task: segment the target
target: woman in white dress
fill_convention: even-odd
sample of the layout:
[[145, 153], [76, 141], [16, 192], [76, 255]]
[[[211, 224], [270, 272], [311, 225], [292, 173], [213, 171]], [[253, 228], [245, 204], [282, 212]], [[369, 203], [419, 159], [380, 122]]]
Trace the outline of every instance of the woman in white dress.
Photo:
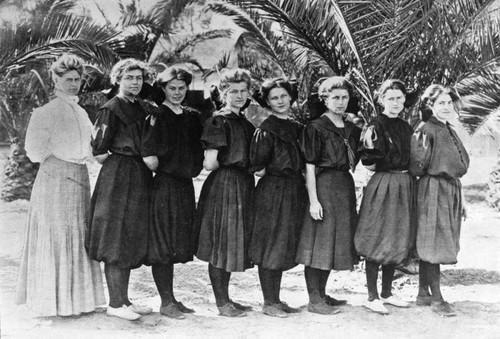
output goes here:
[[101, 271], [99, 263], [89, 258], [84, 247], [85, 231], [87, 227], [90, 202], [90, 188], [88, 171], [85, 162], [91, 155], [91, 139], [92, 125], [85, 110], [78, 105], [78, 95], [84, 69], [82, 60], [75, 55], [64, 54], [51, 67], [52, 76], [55, 86], [55, 98], [45, 105], [33, 111], [26, 135], [26, 152], [31, 161], [41, 163], [33, 188], [28, 213], [28, 219], [17, 287], [17, 304], [25, 304], [41, 316], [71, 316], [94, 311], [96, 307], [105, 303]]

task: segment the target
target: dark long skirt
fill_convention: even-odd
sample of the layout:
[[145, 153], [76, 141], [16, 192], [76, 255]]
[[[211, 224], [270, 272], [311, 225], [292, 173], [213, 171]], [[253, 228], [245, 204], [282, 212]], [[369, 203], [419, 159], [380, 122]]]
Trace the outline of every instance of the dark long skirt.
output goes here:
[[310, 216], [309, 209], [305, 213], [304, 224], [297, 253], [296, 261], [301, 264], [323, 270], [350, 270], [358, 261], [354, 248], [353, 240], [357, 219], [355, 189], [353, 178], [349, 172], [330, 170], [324, 170], [316, 176], [316, 183], [318, 199], [323, 209], [323, 220], [317, 221]]
[[151, 220], [149, 237], [148, 264], [160, 263], [165, 264], [170, 262], [177, 263], [185, 263], [193, 260], [194, 249], [193, 248], [193, 228], [194, 216], [196, 208], [195, 201], [195, 196], [193, 183], [191, 178], [181, 178], [162, 172], [158, 172], [154, 178], [153, 185], [151, 207]]
[[460, 248], [459, 244], [461, 225], [462, 200], [461, 197], [461, 182], [457, 179], [447, 179], [440, 177], [430, 176], [426, 175], [418, 180], [418, 224], [416, 249], [421, 260], [435, 264], [453, 264], [457, 263], [457, 256]]
[[371, 261], [385, 265], [390, 264], [398, 264], [408, 257], [414, 246], [416, 231], [416, 223], [415, 219], [416, 205], [415, 195], [416, 191], [416, 179], [407, 173], [377, 172], [370, 179], [365, 191], [360, 210], [360, 215], [355, 237], [355, 244], [358, 254], [365, 257]]
[[253, 232], [251, 240], [249, 254], [253, 263], [267, 269], [280, 270], [287, 270], [296, 266], [295, 258], [301, 231], [303, 224], [303, 219], [308, 200], [303, 177], [288, 177], [267, 175], [260, 179], [257, 185], [254, 198], [254, 215]]
[[91, 200], [90, 226], [86, 236], [86, 247], [90, 257], [96, 260], [126, 268], [136, 268], [142, 265], [146, 259], [148, 242], [149, 212], [150, 191], [152, 180], [152, 174], [140, 157], [134, 157], [117, 154], [111, 154], [101, 168]]
[[199, 259], [210, 263], [217, 268], [223, 269], [228, 272], [243, 271], [251, 266], [248, 255], [248, 248], [252, 231], [252, 198], [254, 187], [254, 177], [243, 170], [223, 167], [211, 172], [203, 185], [199, 200], [195, 225], [199, 238], [196, 255]]

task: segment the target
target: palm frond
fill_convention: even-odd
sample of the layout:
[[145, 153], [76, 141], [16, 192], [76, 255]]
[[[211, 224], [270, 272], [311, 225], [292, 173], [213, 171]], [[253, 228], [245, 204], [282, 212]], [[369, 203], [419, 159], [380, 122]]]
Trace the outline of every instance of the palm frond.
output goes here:
[[15, 26], [4, 25], [1, 30], [0, 39], [0, 75], [5, 74], [13, 70], [20, 70], [30, 63], [38, 63], [46, 59], [52, 59], [64, 52], [70, 51], [79, 55], [88, 61], [99, 64], [112, 64], [118, 59], [114, 49], [121, 43], [116, 39], [118, 32], [94, 23], [90, 18], [65, 14], [54, 14], [49, 17], [29, 22], [23, 22]]
[[47, 102], [49, 98], [49, 80], [47, 72], [44, 74], [34, 69], [17, 77], [10, 77], [0, 82], [0, 106], [1, 122], [8, 132], [10, 138], [15, 139], [24, 138], [24, 137], [33, 106], [39, 106]]
[[[276, 61], [278, 60], [278, 56], [275, 51], [271, 42], [265, 34], [265, 24], [259, 19], [258, 15], [250, 10], [246, 12], [231, 4], [220, 2], [216, 2], [208, 5], [207, 8], [215, 13], [224, 15], [232, 19], [234, 23], [247, 32], [247, 34], [241, 35], [238, 40], [244, 39], [252, 44], [253, 47], [261, 51], [272, 59]], [[237, 41], [236, 46], [241, 45]]]
[[211, 68], [205, 71], [203, 75], [203, 79], [206, 80], [211, 74], [218, 73], [223, 69], [227, 68], [229, 65], [231, 57], [231, 53], [229, 52], [224, 52], [216, 64]]
[[113, 49], [120, 42], [115, 40], [118, 33], [108, 28], [95, 24], [91, 19], [74, 15], [58, 14], [32, 22], [24, 22], [14, 26], [4, 26], [0, 33], [0, 74], [5, 74], [16, 69], [21, 69], [30, 63], [37, 63], [46, 59], [52, 59], [64, 52], [72, 52], [81, 56], [90, 62], [104, 64], [112, 64], [117, 57]]
[[456, 87], [464, 102], [464, 106], [460, 112], [460, 121], [467, 127], [468, 131], [472, 134], [492, 135], [492, 131], [498, 131], [500, 127], [498, 118], [500, 107], [500, 62], [482, 70], [475, 74], [463, 79], [457, 83]]

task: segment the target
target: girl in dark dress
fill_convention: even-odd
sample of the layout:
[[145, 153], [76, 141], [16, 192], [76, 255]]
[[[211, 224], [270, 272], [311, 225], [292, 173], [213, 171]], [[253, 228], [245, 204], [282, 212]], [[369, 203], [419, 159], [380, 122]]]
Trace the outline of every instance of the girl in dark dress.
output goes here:
[[234, 317], [246, 315], [245, 311], [252, 308], [234, 302], [229, 298], [228, 289], [231, 272], [240, 272], [252, 266], [248, 257], [248, 249], [251, 233], [251, 221], [252, 195], [254, 188], [254, 176], [249, 172], [250, 166], [249, 155], [251, 139], [255, 129], [239, 111], [246, 104], [251, 83], [250, 75], [246, 70], [236, 69], [227, 71], [221, 75], [219, 89], [225, 106], [212, 117], [207, 119], [201, 139], [205, 149], [204, 168], [211, 171], [202, 188], [198, 205], [196, 226], [199, 231], [199, 241], [196, 256], [201, 260], [208, 262], [209, 275], [220, 315]]
[[151, 224], [149, 236], [148, 264], [152, 264], [153, 276], [162, 301], [160, 313], [172, 318], [185, 319], [184, 313], [195, 312], [176, 300], [173, 293], [173, 281], [174, 263], [185, 263], [193, 260], [193, 223], [196, 206], [194, 189], [192, 178], [197, 176], [201, 171], [203, 162], [203, 151], [200, 140], [202, 132], [202, 126], [198, 113], [186, 107], [181, 106], [192, 78], [191, 74], [184, 69], [172, 66], [158, 75], [157, 82], [164, 91], [166, 98], [162, 105], [153, 111], [144, 136], [143, 151], [144, 160], [149, 167], [156, 172], [153, 183], [151, 207]]
[[[360, 148], [362, 164], [375, 173], [370, 179], [365, 190], [360, 210], [360, 215], [355, 237], [355, 244], [358, 254], [366, 258], [366, 272], [368, 292], [369, 296], [364, 306], [377, 313], [384, 314], [389, 313], [384, 304], [389, 304], [399, 307], [410, 307], [407, 303], [392, 295], [391, 288], [396, 265], [402, 262], [409, 254], [414, 245], [415, 233], [415, 223], [413, 219], [415, 205], [414, 193], [416, 188], [415, 179], [408, 172], [410, 156], [410, 145], [413, 132], [409, 124], [398, 117], [404, 108], [406, 92], [405, 85], [401, 81], [392, 79], [384, 81], [378, 92], [380, 104], [384, 107], [383, 113], [372, 120], [363, 133]], [[377, 287], [378, 269], [382, 264], [382, 292], [379, 300]]]
[[91, 201], [90, 223], [86, 238], [86, 247], [91, 259], [105, 262], [105, 273], [110, 299], [107, 314], [130, 320], [136, 320], [143, 314], [151, 313], [151, 308], [139, 306], [130, 302], [128, 298], [128, 285], [131, 269], [140, 267], [144, 263], [147, 253], [149, 204], [152, 174], [144, 162], [140, 153], [142, 134], [147, 114], [138, 98], [142, 85], [153, 73], [146, 64], [134, 59], [125, 59], [115, 65], [111, 73], [112, 82], [119, 85], [119, 94], [108, 102], [99, 110], [94, 127], [95, 136], [92, 144], [94, 157], [103, 165], [99, 174]]
[[284, 79], [275, 79], [263, 83], [260, 90], [264, 106], [271, 108], [272, 114], [260, 126], [254, 134], [250, 150], [250, 161], [256, 174], [261, 177], [257, 185], [254, 198], [254, 224], [249, 253], [253, 263], [258, 265], [259, 271], [259, 276], [264, 298], [263, 313], [271, 316], [286, 317], [288, 313], [298, 313], [299, 309], [292, 308], [280, 301], [279, 293], [283, 271], [288, 270], [296, 266], [295, 257], [307, 200], [305, 185], [302, 173], [303, 163], [299, 143], [299, 139], [302, 129], [302, 125], [290, 119], [292, 85]]
[[455, 316], [456, 314], [447, 302], [443, 299], [440, 289], [440, 264], [453, 264], [457, 262], [461, 224], [461, 217], [465, 215], [465, 209], [463, 204], [460, 178], [466, 173], [469, 165], [469, 158], [467, 152], [458, 136], [449, 123], [456, 111], [454, 105], [459, 101], [459, 97], [452, 89], [437, 85], [432, 85], [427, 88], [422, 97], [421, 103], [423, 111], [432, 111], [431, 115], [427, 122], [416, 131], [412, 140], [410, 171], [413, 175], [421, 176], [418, 182], [417, 216], [418, 222], [416, 249], [420, 259], [419, 268], [419, 290], [417, 298], [417, 305], [424, 306], [432, 305], [432, 310], [442, 316]]
[[320, 314], [334, 314], [340, 312], [335, 306], [345, 304], [346, 300], [337, 300], [327, 295], [325, 290], [328, 278], [331, 270], [350, 270], [357, 261], [353, 245], [353, 240], [356, 223], [356, 202], [354, 181], [349, 170], [353, 171], [358, 161], [357, 151], [361, 130], [352, 123], [343, 119], [349, 99], [352, 95], [352, 85], [343, 77], [334, 76], [324, 80], [321, 84], [318, 92], [326, 107], [327, 111], [317, 119], [309, 123], [304, 131], [301, 146], [306, 162], [306, 181], [310, 204], [309, 211], [305, 213], [305, 218], [296, 259], [298, 263], [305, 264], [305, 277], [309, 298], [308, 311]]

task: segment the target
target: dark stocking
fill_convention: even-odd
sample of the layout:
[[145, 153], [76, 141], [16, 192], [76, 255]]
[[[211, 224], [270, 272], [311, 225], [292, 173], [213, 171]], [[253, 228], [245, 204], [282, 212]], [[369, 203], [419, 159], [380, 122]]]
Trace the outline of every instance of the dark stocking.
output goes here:
[[130, 306], [132, 304], [131, 303], [128, 297], [128, 289], [130, 277], [131, 269], [127, 268], [123, 269], [122, 270], [122, 276], [121, 280], [122, 286], [122, 294], [123, 302], [126, 306]]
[[280, 294], [281, 284], [283, 272], [282, 270], [275, 270], [274, 287], [274, 299], [276, 303], [280, 303]]
[[322, 299], [326, 296], [326, 287], [329, 276], [331, 271], [329, 270], [321, 270], [320, 283], [320, 288], [319, 292]]
[[392, 284], [394, 276], [395, 271], [395, 267], [394, 263], [389, 265], [382, 265], [382, 286], [381, 297], [383, 298], [387, 298], [391, 296], [392, 296]]
[[306, 282], [307, 289], [309, 296], [309, 302], [312, 304], [318, 304], [322, 302], [322, 299], [320, 294], [321, 284], [321, 269], [316, 269], [305, 265], [304, 273]]
[[163, 306], [176, 302], [173, 291], [173, 278], [174, 266], [171, 262], [167, 264], [156, 264], [152, 266], [152, 272], [154, 280], [161, 298], [161, 302]]
[[423, 297], [427, 297], [431, 295], [429, 291], [429, 281], [427, 275], [427, 268], [425, 262], [424, 263], [421, 259], [419, 262], [419, 287], [418, 296]]
[[209, 275], [217, 305], [219, 308], [229, 303], [230, 301], [228, 293], [228, 289], [231, 273], [221, 269], [214, 267], [211, 263], [208, 266]]
[[109, 296], [109, 306], [115, 308], [123, 307], [124, 303], [122, 293], [122, 270], [119, 266], [109, 264], [105, 264], [105, 275], [108, 288]]
[[278, 270], [267, 269], [260, 266], [258, 267], [259, 278], [261, 285], [264, 298], [264, 303], [269, 305], [270, 304], [280, 303], [279, 297], [280, 287], [282, 271]]
[[367, 283], [368, 295], [368, 301], [372, 301], [379, 298], [377, 287], [378, 272], [379, 268], [379, 263], [374, 262], [366, 260], [366, 268], [365, 266], [366, 272]]
[[432, 302], [440, 302], [443, 300], [442, 295], [440, 289], [440, 265], [438, 264], [433, 264], [429, 263], [425, 263], [427, 269], [426, 269], [428, 281], [429, 283], [432, 295]]

